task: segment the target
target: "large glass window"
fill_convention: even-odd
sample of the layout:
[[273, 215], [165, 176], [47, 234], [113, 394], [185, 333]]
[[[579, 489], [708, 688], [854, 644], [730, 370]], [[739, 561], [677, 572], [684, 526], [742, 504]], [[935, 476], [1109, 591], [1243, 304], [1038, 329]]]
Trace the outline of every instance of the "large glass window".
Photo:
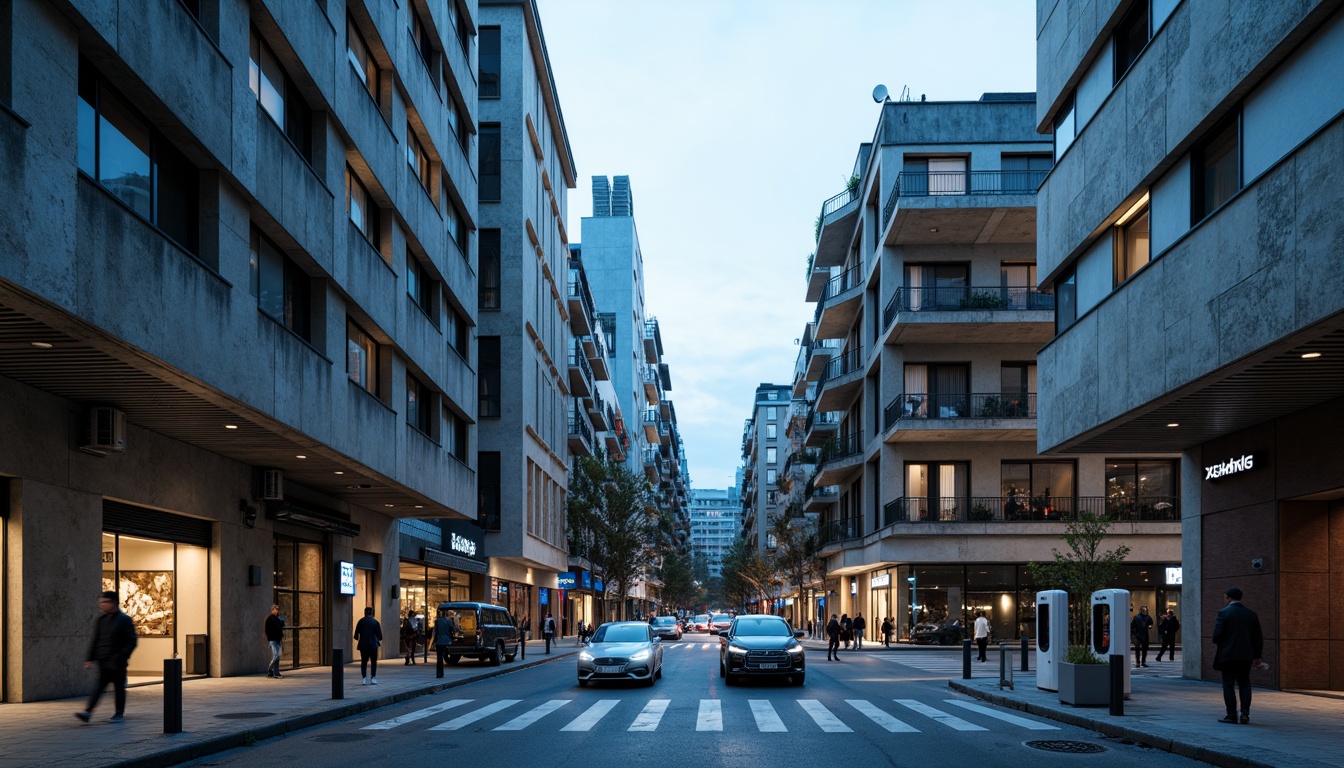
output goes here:
[[251, 264], [251, 294], [258, 299], [259, 308], [268, 315], [305, 340], [311, 340], [311, 278], [254, 227], [251, 232], [250, 260]]
[[500, 454], [496, 452], [481, 452], [477, 454], [478, 512], [477, 525], [487, 531], [499, 531], [501, 527], [500, 513], [501, 509], [501, 485]]
[[500, 385], [501, 381], [500, 371], [501, 367], [500, 337], [496, 336], [478, 338], [478, 360], [479, 382], [478, 405], [479, 415], [483, 418], [499, 418], [501, 411]]
[[[968, 629], [973, 629], [973, 623], [978, 611], [983, 611], [991, 626], [991, 639], [1014, 639], [1022, 636], [1019, 627], [1017, 568], [1013, 565], [1000, 565], [978, 564], [966, 566], [966, 595], [963, 620]], [[965, 636], [970, 637], [974, 634], [968, 632]]]
[[1001, 159], [1002, 182], [1001, 186], [1002, 192], [1035, 193], [1053, 164], [1050, 154], [1002, 154]]
[[274, 545], [274, 601], [285, 624], [282, 647], [282, 662], [289, 668], [326, 664], [326, 577], [325, 557], [321, 544], [301, 541], [276, 535]]
[[904, 277], [906, 296], [902, 309], [910, 311], [961, 309], [967, 301], [970, 281], [969, 276], [969, 266], [965, 264], [934, 264], [928, 265], [912, 264], [904, 266]]
[[1167, 459], [1141, 460], [1121, 459], [1106, 459], [1106, 514], [1119, 519], [1162, 520], [1179, 519], [1179, 461]]
[[378, 378], [378, 346], [376, 341], [351, 320], [347, 320], [347, 374], [350, 380], [375, 396], [379, 395]]
[[1075, 94], [1070, 94], [1065, 102], [1057, 113], [1054, 122], [1053, 136], [1054, 140], [1054, 157], [1056, 162], [1065, 153], [1076, 137], [1076, 98]]
[[78, 167], [120, 201], [191, 253], [197, 253], [199, 211], [198, 196], [199, 172], [175, 147], [156, 131], [125, 101], [119, 96], [88, 61], [81, 58], [79, 72], [79, 98], [77, 114]]
[[457, 247], [464, 260], [468, 258], [467, 241], [467, 229], [463, 218], [457, 206], [450, 200], [446, 207], [445, 217], [448, 237]]
[[263, 109], [281, 129], [304, 159], [311, 164], [313, 157], [312, 128], [312, 115], [293, 82], [286, 74], [274, 52], [262, 38], [259, 32], [253, 27], [251, 34], [249, 73], [249, 82], [251, 89]]
[[407, 292], [412, 301], [430, 318], [434, 318], [434, 296], [438, 286], [430, 277], [428, 272], [417, 258], [408, 251], [406, 272]]
[[131, 683], [157, 682], [162, 679], [161, 659], [179, 657], [185, 659], [184, 674], [205, 675], [209, 674], [208, 655], [205, 651], [209, 611], [209, 553], [207, 548], [161, 540], [104, 532], [102, 536], [102, 590], [118, 592], [120, 608], [131, 617], [137, 636], [137, 652], [132, 655], [127, 679]]
[[969, 465], [964, 462], [945, 462], [941, 463], [910, 463], [906, 465], [906, 490], [904, 516], [894, 521], [947, 521], [967, 519], [966, 510], [969, 492]]
[[1114, 82], [1118, 82], [1138, 58], [1150, 39], [1151, 32], [1148, 0], [1136, 0], [1117, 27], [1114, 34]]
[[1074, 509], [1075, 493], [1075, 467], [1073, 462], [1002, 462], [1001, 469], [1002, 518], [1009, 520], [1044, 520], [1061, 519]]
[[969, 400], [969, 367], [964, 364], [927, 364], [909, 363], [904, 366], [905, 392], [901, 408], [902, 418], [962, 418], [970, 415]]
[[479, 59], [478, 64], [480, 81], [478, 97], [482, 99], [498, 99], [500, 95], [500, 73], [501, 65], [500, 42], [500, 28], [492, 26], [480, 27], [479, 38]]
[[406, 143], [407, 161], [420, 184], [426, 193], [433, 197], [432, 186], [432, 161], [409, 124], [406, 133]]
[[433, 78], [435, 48], [433, 42], [433, 35], [413, 5], [410, 9], [412, 42], [421, 59]]
[[1119, 285], [1149, 263], [1150, 259], [1150, 214], [1147, 194], [1128, 211], [1117, 223], [1114, 229], [1114, 260], [1115, 266], [1114, 285]]
[[466, 421], [450, 410], [445, 409], [444, 446], [448, 453], [464, 463], [468, 462], [469, 456], [468, 433], [468, 425]]
[[470, 362], [469, 342], [470, 338], [470, 327], [467, 319], [458, 312], [455, 307], [449, 306], [445, 313], [447, 321], [447, 338], [450, 347], [454, 349], [463, 360]]
[[1211, 213], [1234, 195], [1241, 188], [1241, 178], [1239, 136], [1239, 112], [1216, 128], [1209, 137], [1196, 148], [1192, 154], [1193, 163], [1192, 176], [1192, 226]]
[[481, 124], [478, 143], [480, 184], [479, 185], [479, 202], [499, 202], [501, 191], [500, 181], [501, 175], [501, 144], [499, 124]]
[[362, 36], [355, 27], [352, 19], [347, 19], [347, 58], [364, 87], [376, 104], [380, 104], [380, 71]]
[[1056, 335], [1060, 334], [1077, 320], [1077, 298], [1076, 271], [1071, 268], [1054, 285], [1056, 312]]
[[346, 174], [347, 212], [350, 220], [374, 249], [381, 255], [380, 241], [380, 211], [364, 185], [348, 165]]
[[433, 394], [429, 388], [414, 376], [408, 373], [406, 377], [407, 391], [406, 399], [407, 419], [408, 424], [427, 436], [433, 437], [433, 416], [435, 412], [433, 404]]

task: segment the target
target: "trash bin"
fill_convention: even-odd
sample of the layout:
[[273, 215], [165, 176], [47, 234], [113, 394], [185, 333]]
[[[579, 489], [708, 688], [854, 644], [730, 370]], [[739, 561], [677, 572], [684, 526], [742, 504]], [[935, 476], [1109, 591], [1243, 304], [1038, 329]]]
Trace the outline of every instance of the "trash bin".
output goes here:
[[189, 675], [208, 675], [208, 634], [190, 634], [186, 636], [185, 661], [185, 667], [184, 674]]

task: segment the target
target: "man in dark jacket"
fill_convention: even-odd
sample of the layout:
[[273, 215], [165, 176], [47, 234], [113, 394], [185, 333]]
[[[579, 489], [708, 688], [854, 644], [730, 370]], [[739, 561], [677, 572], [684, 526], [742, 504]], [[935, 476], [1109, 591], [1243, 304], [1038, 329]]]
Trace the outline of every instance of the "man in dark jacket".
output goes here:
[[1131, 618], [1131, 634], [1135, 660], [1134, 663], [1135, 667], [1147, 667], [1146, 657], [1150, 644], [1150, 632], [1154, 624], [1152, 617], [1148, 613], [1147, 606], [1141, 606], [1138, 613]]
[[825, 627], [828, 640], [827, 660], [840, 660], [839, 653], [838, 654], [840, 638], [843, 630], [841, 625], [835, 614], [832, 614], [829, 622]]
[[861, 612], [857, 613], [852, 622], [854, 646], [855, 650], [862, 648], [866, 626], [866, 622]]
[[453, 640], [458, 628], [455, 622], [444, 609], [439, 609], [437, 618], [434, 624], [432, 632], [432, 642], [436, 650], [436, 678], [444, 678], [445, 658], [449, 653]]
[[124, 715], [126, 695], [125, 690], [128, 660], [137, 644], [135, 628], [131, 618], [119, 610], [116, 591], [104, 591], [98, 601], [101, 614], [96, 621], [94, 635], [83, 667], [87, 670], [97, 663], [99, 678], [85, 709], [74, 715], [83, 722], [88, 722], [94, 709], [107, 685], [112, 684], [114, 691], [115, 713], [110, 720], [120, 722]]
[[264, 625], [264, 633], [270, 649], [272, 657], [267, 676], [271, 678], [282, 678], [280, 671], [280, 661], [282, 653], [284, 621], [279, 615], [278, 605], [273, 605]]
[[[1213, 663], [1214, 669], [1222, 673], [1225, 702], [1227, 713], [1219, 722], [1249, 724], [1249, 709], [1251, 701], [1250, 672], [1252, 667], [1260, 665], [1263, 652], [1263, 638], [1257, 614], [1241, 603], [1242, 591], [1235, 586], [1225, 591], [1225, 607], [1218, 613], [1212, 637], [1217, 648]], [[1240, 693], [1240, 719], [1237, 715], [1237, 688]]]
[[1174, 651], [1176, 638], [1180, 629], [1180, 622], [1174, 614], [1174, 610], [1169, 608], [1166, 613], [1158, 622], [1158, 632], [1161, 643], [1159, 651], [1156, 657], [1156, 661], [1161, 662], [1164, 651], [1168, 656], [1169, 660], [1174, 661]]
[[[383, 636], [380, 624], [374, 617], [374, 609], [367, 606], [364, 610], [364, 616], [356, 625], [353, 637], [356, 641], [356, 646], [361, 656], [361, 669], [362, 685], [378, 685], [376, 678], [378, 655]], [[371, 663], [371, 673], [369, 669]]]

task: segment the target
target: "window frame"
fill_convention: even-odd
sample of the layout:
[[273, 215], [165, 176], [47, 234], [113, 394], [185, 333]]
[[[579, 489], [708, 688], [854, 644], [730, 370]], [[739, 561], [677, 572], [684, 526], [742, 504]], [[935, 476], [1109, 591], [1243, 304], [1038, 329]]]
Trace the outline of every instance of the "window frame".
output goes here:
[[[258, 301], [258, 310], [306, 342], [312, 344], [312, 325], [313, 309], [311, 277], [254, 224], [250, 233], [251, 279], [250, 283], [251, 293]], [[268, 247], [279, 261], [280, 269], [280, 283], [279, 290], [282, 306], [280, 314], [271, 311], [263, 302], [262, 292], [266, 271], [264, 266], [265, 254], [262, 249]]]
[[408, 8], [410, 19], [410, 26], [409, 31], [413, 45], [431, 80], [437, 86], [436, 78], [434, 74], [435, 54], [438, 50], [434, 43], [434, 36], [417, 9], [412, 3]]
[[[381, 238], [381, 210], [365, 185], [351, 167], [346, 165], [346, 204], [347, 218], [368, 244], [382, 256], [382, 251], [378, 242]], [[364, 225], [357, 221], [353, 215], [356, 190], [363, 199], [363, 205], [359, 208]]]
[[[497, 100], [501, 98], [502, 35], [500, 26], [483, 26], [478, 29], [478, 100]], [[488, 66], [493, 62], [493, 67]]]
[[436, 412], [436, 405], [433, 390], [416, 376], [408, 370], [406, 374], [406, 424], [430, 439], [434, 441], [434, 416]]
[[501, 231], [495, 228], [479, 229], [478, 238], [479, 249], [478, 309], [493, 311], [502, 309], [501, 272]]
[[[1151, 230], [1151, 201], [1150, 194], [1146, 193], [1128, 209], [1112, 227], [1113, 271], [1113, 289], [1118, 287], [1152, 263]], [[1143, 263], [1130, 269], [1132, 260], [1130, 240], [1131, 232], [1136, 232], [1136, 225], [1141, 220], [1147, 222], [1148, 230], [1146, 258]]]
[[434, 196], [432, 189], [433, 173], [436, 167], [433, 160], [425, 149], [425, 144], [421, 142], [409, 120], [406, 127], [406, 158], [413, 175], [419, 183], [423, 191], [433, 200]]
[[[373, 56], [370, 48], [354, 22], [353, 17], [347, 14], [347, 54], [346, 58], [364, 85], [364, 89], [378, 109], [382, 111], [381, 94], [381, 84], [382, 70]], [[354, 44], [358, 45], [362, 52], [364, 61], [357, 61], [359, 55]]]
[[[380, 375], [381, 361], [380, 345], [376, 338], [366, 332], [354, 319], [347, 316], [346, 349], [346, 369], [347, 377], [353, 384], [381, 401]], [[364, 352], [365, 359], [360, 367], [363, 377], [367, 377], [367, 384], [354, 375], [352, 356], [354, 349]], [[355, 334], [368, 341], [368, 347], [364, 346]]]
[[[1061, 104], [1061, 108], [1056, 113], [1052, 123], [1052, 135], [1054, 150], [1054, 163], [1058, 164], [1059, 160], [1073, 144], [1077, 136], [1076, 89], [1069, 94], [1066, 102]], [[1067, 139], [1061, 147], [1060, 139], [1062, 135]]]
[[[1113, 86], [1117, 85], [1140, 58], [1153, 38], [1151, 0], [1135, 0], [1118, 23], [1112, 34]], [[1122, 37], [1123, 32], [1138, 31], [1140, 21], [1143, 26], [1143, 42], [1132, 51], [1128, 51], [1131, 55], [1122, 63], [1122, 46], [1126, 47], [1137, 41], [1137, 36], [1131, 34]]]
[[[500, 387], [502, 378], [501, 337], [497, 336], [478, 337], [477, 344], [478, 390], [478, 418], [500, 418], [502, 414], [502, 402]], [[493, 393], [489, 391], [493, 387]]]
[[[1190, 152], [1191, 201], [1191, 228], [1212, 214], [1244, 188], [1244, 140], [1241, 109], [1239, 105], [1235, 110], [1214, 125]], [[1234, 159], [1236, 180], [1235, 187], [1224, 198], [1211, 203], [1206, 199], [1209, 191], [1207, 173], [1210, 167], [1206, 153], [1212, 147], [1217, 146], [1230, 129], [1232, 136], [1231, 155]], [[1226, 154], [1219, 160], [1227, 158]]]
[[[499, 203], [502, 198], [502, 140], [500, 123], [480, 123], [478, 129], [478, 167], [479, 203]], [[487, 167], [487, 152], [492, 158], [491, 165]]]
[[[249, 84], [258, 104], [309, 166], [313, 167], [314, 155], [312, 111], [302, 96], [294, 82], [272, 48], [256, 27], [252, 26], [250, 30], [249, 55]], [[281, 114], [278, 118], [264, 100], [263, 80], [279, 97]], [[280, 81], [277, 86], [266, 73], [267, 58], [272, 63]]]
[[434, 306], [434, 297], [437, 290], [437, 284], [426, 267], [421, 263], [419, 258], [408, 247], [406, 255], [406, 274], [407, 294], [413, 304], [423, 312], [427, 318], [433, 321], [435, 317]]

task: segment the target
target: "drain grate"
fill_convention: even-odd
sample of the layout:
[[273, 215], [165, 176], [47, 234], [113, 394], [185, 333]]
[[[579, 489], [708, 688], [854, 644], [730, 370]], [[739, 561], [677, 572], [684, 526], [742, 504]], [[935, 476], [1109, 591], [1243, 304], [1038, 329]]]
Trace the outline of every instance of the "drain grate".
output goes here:
[[1037, 740], [1026, 742], [1026, 746], [1043, 751], [1071, 754], [1094, 754], [1106, 751], [1105, 747], [1094, 743], [1068, 740]]
[[330, 743], [340, 743], [360, 741], [372, 738], [372, 735], [367, 734], [349, 733], [338, 733], [334, 734], [329, 734], [313, 736], [308, 738], [308, 741]]
[[235, 712], [233, 713], [223, 713], [214, 715], [216, 718], [225, 719], [254, 719], [274, 716], [276, 713], [268, 712]]

